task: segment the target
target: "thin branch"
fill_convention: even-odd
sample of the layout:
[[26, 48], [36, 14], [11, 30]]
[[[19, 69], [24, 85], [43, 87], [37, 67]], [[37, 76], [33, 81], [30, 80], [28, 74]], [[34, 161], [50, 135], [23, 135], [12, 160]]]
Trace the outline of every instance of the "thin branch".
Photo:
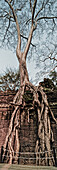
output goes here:
[[46, 16], [42, 16], [44, 17], [39, 17], [36, 21], [36, 22], [42, 19], [57, 19], [57, 16], [50, 16], [52, 17]]
[[[51, 60], [53, 60], [57, 62], [57, 59], [55, 57], [51, 57], [51, 54], [48, 58]], [[55, 67], [50, 71], [51, 73], [54, 69], [55, 71], [55, 69], [57, 66], [56, 64]]]
[[21, 39], [20, 34], [20, 30], [18, 22], [17, 17], [14, 10], [12, 5], [11, 4], [8, 0], [5, 0], [5, 2], [7, 2], [9, 6], [12, 11], [14, 19], [16, 23], [17, 30], [18, 36], [18, 48], [20, 51], [21, 45]]
[[43, 10], [44, 6], [44, 1], [42, 5], [42, 6], [35, 16], [35, 20], [36, 19], [39, 13]]
[[[24, 36], [25, 35], [20, 34], [21, 37], [27, 40], [28, 40], [28, 37]], [[35, 47], [37, 46], [32, 43], [30, 44], [34, 47]], [[10, 30], [9, 32], [13, 37], [13, 34]]]
[[31, 43], [32, 37], [32, 36], [34, 29], [33, 25], [32, 25], [29, 35], [26, 47], [25, 48], [23, 55], [24, 58], [26, 59], [27, 54]]
[[32, 7], [31, 0], [30, 0], [30, 5], [31, 11], [32, 13]]
[[10, 20], [9, 18], [9, 23], [6, 30], [3, 41], [4, 42], [6, 36], [10, 26]]
[[14, 12], [21, 11], [22, 8], [18, 8], [14, 10], [16, 11]]
[[0, 15], [0, 18], [4, 18], [8, 16], [7, 14], [3, 15]]
[[56, 69], [57, 65], [50, 71], [51, 72], [52, 72]]
[[[8, 16], [9, 14], [7, 11], [3, 9], [3, 14], [0, 15], [0, 17], [4, 18], [5, 17]], [[4, 13], [5, 13], [5, 14]], [[3, 15], [4, 14], [4, 15]]]
[[[13, 17], [10, 16], [10, 20], [11, 22], [15, 22]], [[9, 21], [9, 17], [7, 16], [6, 17]]]
[[31, 22], [31, 18], [29, 19], [25, 22], [25, 24], [29, 23], [30, 20]]
[[36, 19], [39, 13], [44, 9], [47, 4], [48, 4], [49, 0], [47, 0], [45, 4], [43, 0], [43, 2], [41, 7], [37, 13], [35, 17], [35, 19]]
[[[20, 36], [27, 40], [28, 40], [28, 37], [24, 36], [25, 35], [20, 34]], [[35, 47], [37, 47], [35, 45], [31, 43], [32, 46]]]
[[[33, 8], [32, 13], [32, 24], [31, 28], [28, 39], [25, 49], [23, 54], [23, 58], [27, 59], [26, 58], [27, 54], [31, 43], [33, 31], [35, 30], [37, 24], [35, 22], [35, 27], [33, 24], [34, 17], [35, 11], [37, 0], [34, 0]], [[31, 1], [30, 0], [30, 2], [31, 2]]]
[[47, 58], [50, 58], [50, 60], [54, 60], [57, 61], [57, 59], [55, 57], [51, 57], [51, 55]]
[[54, 57], [52, 57], [52, 54], [54, 53], [49, 53], [51, 54], [47, 56], [44, 60], [39, 60], [44, 62], [49, 59], [52, 60], [56, 61], [57, 63], [57, 59]]
[[[53, 60], [57, 62], [57, 59], [55, 57], [51, 57], [52, 54], [50, 55], [43, 60], [44, 63], [47, 59]], [[56, 64], [55, 67], [53, 69], [52, 68], [50, 72], [54, 71], [57, 66]]]
[[35, 11], [36, 5], [37, 4], [37, 0], [34, 0], [33, 8], [32, 15], [32, 23], [33, 23]]

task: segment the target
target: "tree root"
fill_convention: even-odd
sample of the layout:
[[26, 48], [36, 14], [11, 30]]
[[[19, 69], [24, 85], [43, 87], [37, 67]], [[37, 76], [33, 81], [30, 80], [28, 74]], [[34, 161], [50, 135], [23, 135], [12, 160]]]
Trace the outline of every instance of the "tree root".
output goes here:
[[[10, 163], [10, 164], [14, 162], [14, 163], [18, 163], [18, 159], [20, 150], [20, 141], [19, 137], [20, 129], [21, 124], [23, 124], [25, 117], [26, 111], [28, 115], [28, 122], [29, 124], [30, 114], [30, 110], [35, 110], [35, 114], [37, 114], [37, 123], [38, 121], [37, 127], [38, 125], [37, 139], [35, 148], [36, 160], [36, 164], [39, 165], [54, 165], [55, 163], [55, 162], [52, 144], [53, 144], [54, 140], [53, 136], [53, 132], [51, 126], [50, 114], [55, 122], [57, 123], [56, 119], [54, 117], [53, 113], [50, 108], [48, 103], [46, 94], [43, 92], [43, 88], [41, 86], [37, 87], [33, 86], [30, 82], [25, 84], [19, 89], [19, 90], [14, 98], [13, 102], [14, 106], [14, 110], [12, 114], [10, 122], [8, 131], [3, 148], [3, 150], [2, 161], [5, 162], [5, 161]], [[8, 155], [8, 159], [7, 157]]]

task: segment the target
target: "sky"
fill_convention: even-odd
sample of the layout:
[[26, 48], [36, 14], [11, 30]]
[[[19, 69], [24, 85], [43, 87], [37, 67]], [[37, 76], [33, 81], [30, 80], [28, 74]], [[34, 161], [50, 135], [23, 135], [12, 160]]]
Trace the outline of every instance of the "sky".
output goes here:
[[18, 69], [19, 65], [17, 58], [15, 54], [16, 53], [14, 53], [11, 51], [7, 49], [0, 49], [0, 74], [4, 74], [4, 73], [6, 70], [6, 68], [10, 69], [11, 67], [14, 71], [14, 69]]
[[[1, 49], [0, 47], [0, 75], [5, 74], [6, 70], [11, 68], [13, 70], [18, 70], [19, 68], [19, 63], [15, 53], [13, 53], [13, 51], [8, 50], [10, 49]], [[29, 76], [29, 80], [35, 85], [38, 85], [39, 83], [39, 82], [43, 81], [44, 77], [48, 77], [48, 76], [43, 74], [43, 75], [40, 76], [36, 84], [35, 76], [36, 78], [36, 73], [39, 72], [39, 68], [37, 66], [35, 69], [36, 62], [33, 58], [32, 56], [32, 58], [29, 62], [27, 58], [27, 68]]]
[[[18, 70], [19, 68], [19, 63], [15, 53], [14, 53], [8, 49], [1, 49], [0, 47], [0, 75], [1, 75], [5, 74], [6, 70], [11, 68], [13, 70]], [[27, 68], [29, 76], [29, 80], [31, 81], [32, 79], [32, 83], [35, 85], [36, 85], [35, 78], [35, 76], [38, 70], [38, 68], [35, 69], [35, 59], [34, 61], [32, 56], [32, 58], [29, 62], [27, 59]], [[41, 77], [42, 78], [41, 81], [44, 79]], [[37, 86], [39, 83], [38, 81]]]
[[[0, 48], [0, 75], [4, 74], [6, 72], [6, 69], [10, 69], [10, 68], [14, 70], [16, 69], [18, 70], [19, 69], [19, 63], [17, 57], [16, 56], [15, 53], [13, 53], [13, 52], [7, 49], [2, 49]], [[32, 80], [34, 81], [36, 72], [35, 72], [34, 64], [35, 64], [35, 61], [33, 61], [33, 59], [29, 62], [27, 61], [27, 69], [28, 69], [29, 79], [31, 79], [32, 78]], [[33, 66], [32, 63], [33, 63]], [[37, 70], [36, 71], [37, 71]]]

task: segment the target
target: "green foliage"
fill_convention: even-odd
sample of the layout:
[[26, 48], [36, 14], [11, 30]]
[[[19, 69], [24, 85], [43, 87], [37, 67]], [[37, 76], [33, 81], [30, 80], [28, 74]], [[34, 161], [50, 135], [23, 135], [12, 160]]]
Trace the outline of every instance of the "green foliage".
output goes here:
[[57, 87], [57, 72], [55, 70], [50, 74], [51, 80], [52, 78], [53, 84], [54, 82]]
[[19, 89], [20, 85], [20, 76], [19, 71], [15, 71], [17, 70], [13, 71], [12, 69], [8, 70], [10, 69], [7, 69], [4, 75], [1, 76], [0, 74], [0, 90], [4, 91], [9, 90], [15, 90]]
[[[16, 70], [13, 71], [12, 69], [7, 69], [5, 73], [2, 75], [0, 75], [0, 91], [3, 90], [1, 91], [12, 90], [18, 90], [20, 86], [20, 78], [19, 69], [18, 71]], [[47, 85], [48, 89], [51, 85], [51, 88], [54, 87], [54, 83], [57, 88], [57, 72], [55, 71], [54, 71], [50, 74], [50, 78], [52, 79], [44, 79], [44, 83], [46, 87]], [[29, 100], [31, 98], [29, 97], [33, 98], [31, 97], [33, 96], [29, 96], [29, 91], [26, 91], [28, 92], [24, 95], [24, 99], [27, 100]]]

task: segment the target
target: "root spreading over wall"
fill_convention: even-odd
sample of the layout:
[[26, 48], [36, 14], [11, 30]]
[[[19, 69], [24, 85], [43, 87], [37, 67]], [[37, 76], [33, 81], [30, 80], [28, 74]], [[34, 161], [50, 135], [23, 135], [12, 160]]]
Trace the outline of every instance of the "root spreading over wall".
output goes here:
[[[53, 149], [54, 138], [53, 137], [53, 131], [51, 125], [51, 118], [57, 123], [56, 119], [55, 119], [52, 111], [51, 111], [48, 103], [46, 94], [44, 93], [42, 88], [41, 86], [35, 87], [30, 83], [27, 83], [21, 87], [14, 98], [13, 103], [13, 113], [12, 113], [10, 121], [7, 135], [1, 152], [2, 162], [11, 163], [9, 164], [16, 163], [21, 163], [21, 161], [20, 157], [22, 156], [21, 153], [26, 152], [24, 151], [31, 153], [29, 152], [33, 152], [34, 153], [33, 158], [34, 158], [32, 164], [33, 162], [36, 163], [38, 165], [55, 165], [55, 157]], [[23, 133], [23, 138], [19, 136], [21, 136], [21, 130], [24, 125], [25, 122], [27, 125], [27, 127], [30, 127], [32, 122], [34, 130], [34, 134], [32, 134], [30, 129], [30, 136], [28, 133], [28, 137], [32, 136], [33, 135], [33, 137], [31, 138], [31, 142], [33, 140], [34, 142], [34, 146], [31, 151], [31, 149], [29, 149], [30, 145], [29, 141], [30, 141], [29, 137], [27, 143], [28, 146], [26, 150], [23, 146], [23, 150], [22, 148], [22, 138], [24, 144], [25, 136]], [[27, 156], [29, 161], [29, 154], [25, 156]], [[32, 139], [34, 136], [35, 138], [36, 139]], [[26, 133], [26, 128], [25, 131], [24, 133]], [[30, 162], [31, 164], [31, 160], [30, 158]], [[27, 123], [26, 121], [27, 119]], [[34, 125], [33, 123], [34, 121]], [[27, 130], [29, 131], [29, 129]], [[26, 135], [27, 137], [27, 134]], [[24, 155], [23, 156], [24, 158]]]

